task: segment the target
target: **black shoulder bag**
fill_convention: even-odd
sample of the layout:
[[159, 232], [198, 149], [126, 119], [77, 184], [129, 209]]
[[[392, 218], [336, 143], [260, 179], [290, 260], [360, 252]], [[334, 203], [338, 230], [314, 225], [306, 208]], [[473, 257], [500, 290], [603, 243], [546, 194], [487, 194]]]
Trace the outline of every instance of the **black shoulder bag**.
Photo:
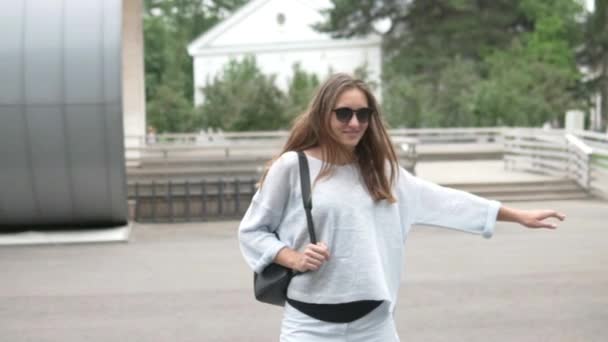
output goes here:
[[[285, 304], [288, 286], [292, 277], [302, 273], [292, 271], [292, 270], [276, 263], [272, 263], [265, 268], [260, 274], [254, 273], [254, 288], [255, 298], [260, 302], [281, 306]], [[306, 212], [308, 230], [312, 245], [317, 243], [311, 214], [312, 204], [310, 193], [310, 180], [308, 164], [305, 154], [299, 150], [298, 153], [300, 173], [301, 189], [304, 208]]]

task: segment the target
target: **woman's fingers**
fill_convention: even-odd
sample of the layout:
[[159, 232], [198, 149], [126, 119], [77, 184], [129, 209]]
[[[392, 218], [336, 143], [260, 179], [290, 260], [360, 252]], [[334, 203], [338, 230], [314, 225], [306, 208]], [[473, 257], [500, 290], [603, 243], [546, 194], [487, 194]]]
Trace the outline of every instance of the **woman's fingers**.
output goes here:
[[311, 270], [318, 270], [321, 266], [322, 264], [323, 263], [316, 260], [309, 260], [307, 264], [308, 269]]
[[319, 269], [325, 261], [329, 260], [329, 252], [327, 247], [324, 243], [320, 243], [316, 244], [311, 244], [307, 245], [303, 253], [304, 258], [303, 263], [306, 270], [310, 270], [315, 271]]
[[556, 229], [557, 227], [556, 225], [552, 223], [544, 222], [539, 221], [537, 225], [536, 224], [536, 228], [541, 228]]
[[553, 216], [552, 214], [552, 216], [560, 220], [561, 221], [562, 221], [567, 217], [564, 214], [556, 212], [555, 211]]
[[532, 210], [530, 211], [524, 211], [524, 220], [520, 221], [526, 226], [530, 228], [542, 228], [555, 229], [557, 228], [557, 224], [548, 221], [547, 219], [551, 218], [555, 218], [562, 221], [567, 217], [565, 215], [554, 210]]
[[565, 215], [554, 210], [548, 210], [543, 212], [542, 212], [539, 219], [544, 219], [552, 217], [559, 219], [561, 221], [563, 221], [565, 219]]
[[313, 259], [322, 262], [326, 260], [325, 256], [321, 254], [316, 252], [309, 249], [304, 250], [304, 254], [308, 257]]
[[321, 254], [327, 261], [329, 258], [329, 252], [328, 248], [326, 244], [322, 242], [318, 242], [317, 244], [310, 244], [306, 247], [309, 248], [319, 254]]
[[537, 218], [537, 227], [542, 228], [546, 228], [553, 229], [557, 228], [557, 225], [553, 223], [542, 221], [549, 218], [555, 218], [561, 221], [565, 220], [565, 215], [554, 210], [549, 210], [542, 212]]

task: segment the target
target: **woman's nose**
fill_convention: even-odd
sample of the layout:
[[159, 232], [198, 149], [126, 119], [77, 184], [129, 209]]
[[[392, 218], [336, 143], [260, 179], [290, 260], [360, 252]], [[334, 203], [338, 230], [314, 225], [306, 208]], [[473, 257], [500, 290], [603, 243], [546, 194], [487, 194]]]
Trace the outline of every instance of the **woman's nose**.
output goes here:
[[360, 125], [361, 124], [357, 118], [357, 114], [353, 115], [348, 123], [348, 126], [351, 126], [356, 127]]

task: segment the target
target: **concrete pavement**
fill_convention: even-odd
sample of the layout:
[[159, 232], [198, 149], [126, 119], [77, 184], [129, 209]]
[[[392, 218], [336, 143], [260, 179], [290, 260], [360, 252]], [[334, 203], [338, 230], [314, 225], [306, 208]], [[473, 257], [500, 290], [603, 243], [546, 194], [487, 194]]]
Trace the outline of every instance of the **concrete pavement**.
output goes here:
[[[277, 341], [282, 309], [254, 302], [252, 291], [252, 274], [241, 258], [236, 239], [237, 221], [212, 223], [163, 225], [134, 225], [130, 243], [0, 247], [0, 341], [14, 342], [29, 341], [147, 341]], [[608, 203], [595, 201], [560, 201], [536, 203], [530, 202], [512, 204], [520, 208], [546, 207], [559, 209], [569, 216], [557, 231], [524, 229], [509, 223], [499, 223], [494, 237], [488, 241], [473, 235], [442, 229], [423, 227], [414, 228], [407, 242], [406, 274], [401, 290], [395, 316], [402, 341], [506, 341], [599, 341], [608, 340]]]

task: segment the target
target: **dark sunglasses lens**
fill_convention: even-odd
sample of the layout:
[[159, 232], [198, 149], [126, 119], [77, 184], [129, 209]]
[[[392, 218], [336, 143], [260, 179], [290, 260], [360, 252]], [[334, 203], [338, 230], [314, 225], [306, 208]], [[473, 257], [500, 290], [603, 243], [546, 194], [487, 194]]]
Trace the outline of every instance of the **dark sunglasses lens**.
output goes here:
[[353, 110], [349, 108], [339, 108], [335, 110], [336, 116], [337, 119], [342, 122], [350, 122], [351, 119], [353, 115]]
[[360, 122], [364, 123], [368, 122], [373, 112], [373, 110], [369, 108], [362, 108], [357, 111], [357, 120]]

